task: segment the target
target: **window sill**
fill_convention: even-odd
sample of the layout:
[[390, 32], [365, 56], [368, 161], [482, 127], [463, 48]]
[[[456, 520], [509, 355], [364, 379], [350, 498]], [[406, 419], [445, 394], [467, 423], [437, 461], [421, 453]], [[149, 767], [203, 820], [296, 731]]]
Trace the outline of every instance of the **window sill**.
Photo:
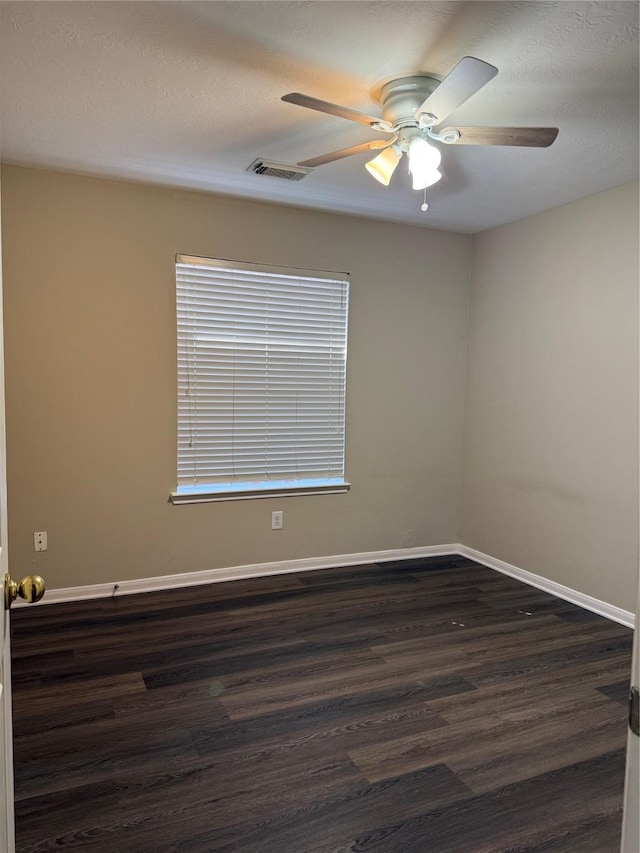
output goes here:
[[232, 485], [228, 484], [219, 487], [205, 486], [179, 486], [177, 490], [170, 495], [170, 502], [175, 505], [240, 500], [246, 500], [275, 497], [283, 497], [325, 494], [337, 494], [344, 493], [350, 490], [351, 484], [343, 480], [312, 480], [293, 485], [288, 481], [274, 482], [258, 486], [243, 484]]

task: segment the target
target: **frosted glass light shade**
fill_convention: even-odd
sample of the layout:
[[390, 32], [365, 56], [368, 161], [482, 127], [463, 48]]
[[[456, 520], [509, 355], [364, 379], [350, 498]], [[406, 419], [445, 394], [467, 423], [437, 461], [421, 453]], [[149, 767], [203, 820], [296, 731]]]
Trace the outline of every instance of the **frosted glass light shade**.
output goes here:
[[441, 160], [441, 153], [437, 148], [431, 145], [423, 138], [419, 137], [413, 139], [409, 147], [409, 169], [413, 178], [413, 190], [425, 189], [440, 180], [442, 176], [438, 170]]
[[389, 146], [374, 158], [366, 163], [365, 167], [370, 174], [384, 186], [388, 186], [391, 178], [401, 158], [402, 154], [395, 146]]
[[414, 174], [413, 177], [412, 188], [415, 190], [420, 190], [425, 189], [435, 184], [442, 178], [442, 174], [436, 169], [428, 171], [422, 172], [418, 174]]

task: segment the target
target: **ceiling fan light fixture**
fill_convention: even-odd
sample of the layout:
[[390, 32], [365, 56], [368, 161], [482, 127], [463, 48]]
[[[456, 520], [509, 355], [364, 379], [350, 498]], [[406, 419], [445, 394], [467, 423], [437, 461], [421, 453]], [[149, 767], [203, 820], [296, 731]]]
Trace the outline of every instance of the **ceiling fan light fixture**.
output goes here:
[[410, 142], [408, 155], [409, 161], [409, 170], [412, 175], [413, 181], [412, 185], [414, 190], [424, 189], [436, 183], [443, 177], [438, 170], [441, 160], [441, 152], [434, 146], [421, 137], [416, 137]]
[[[296, 92], [282, 96], [283, 101], [365, 125], [370, 129], [392, 134], [392, 138], [379, 139], [354, 145], [300, 162], [299, 167], [312, 168], [373, 149], [382, 152], [366, 163], [366, 170], [382, 185], [388, 186], [403, 154], [407, 154], [413, 189], [425, 191], [445, 176], [440, 166], [441, 157], [440, 144], [463, 145], [518, 146], [538, 148], [551, 146], [558, 134], [558, 127], [447, 127], [437, 130], [451, 114], [493, 79], [499, 71], [496, 67], [476, 57], [464, 56], [442, 80], [422, 73], [388, 79], [377, 84], [372, 93], [373, 99], [381, 105], [384, 119]], [[426, 196], [421, 209], [427, 210]]]
[[392, 176], [402, 156], [401, 150], [396, 145], [391, 145], [365, 164], [367, 171], [378, 181], [385, 186], [389, 185]]

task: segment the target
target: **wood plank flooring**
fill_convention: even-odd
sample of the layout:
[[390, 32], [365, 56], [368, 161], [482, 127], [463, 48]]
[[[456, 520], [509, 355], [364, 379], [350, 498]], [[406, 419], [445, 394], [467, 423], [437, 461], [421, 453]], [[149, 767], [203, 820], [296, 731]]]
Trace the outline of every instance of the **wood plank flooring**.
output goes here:
[[619, 848], [626, 735], [626, 703], [631, 657], [631, 631], [463, 558], [435, 558], [280, 576], [12, 611], [17, 853], [69, 850], [96, 853], [521, 853], [617, 853]]

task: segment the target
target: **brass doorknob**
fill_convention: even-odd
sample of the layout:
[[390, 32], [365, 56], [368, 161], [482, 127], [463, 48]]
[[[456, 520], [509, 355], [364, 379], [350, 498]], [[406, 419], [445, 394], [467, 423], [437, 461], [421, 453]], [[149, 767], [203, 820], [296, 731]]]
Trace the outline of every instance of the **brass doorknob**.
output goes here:
[[37, 575], [27, 575], [18, 585], [7, 572], [4, 579], [5, 593], [5, 605], [6, 609], [10, 608], [13, 602], [19, 596], [29, 603], [33, 603], [39, 601], [45, 593], [46, 587], [43, 578]]

